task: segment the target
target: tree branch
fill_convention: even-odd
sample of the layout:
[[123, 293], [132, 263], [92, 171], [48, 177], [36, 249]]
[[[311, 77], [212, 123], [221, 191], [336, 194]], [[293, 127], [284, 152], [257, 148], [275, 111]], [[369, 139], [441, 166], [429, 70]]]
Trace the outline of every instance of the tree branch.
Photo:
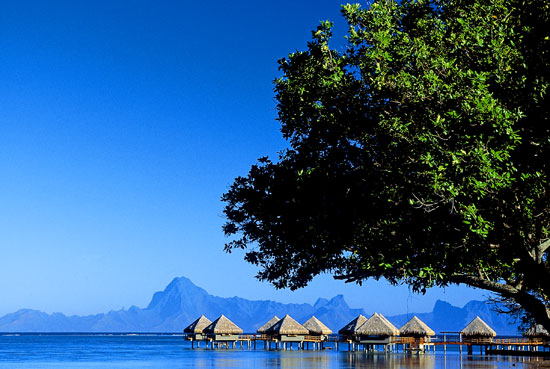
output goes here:
[[455, 275], [450, 277], [450, 281], [454, 283], [460, 284], [460, 283], [479, 288], [484, 289], [511, 297], [516, 294], [520, 292], [520, 290], [512, 286], [496, 282], [491, 281], [484, 278], [468, 275]]
[[468, 275], [455, 275], [449, 278], [452, 283], [460, 283], [475, 287], [485, 289], [500, 294], [501, 296], [510, 298], [514, 300], [531, 315], [535, 319], [537, 323], [542, 324], [546, 329], [550, 329], [550, 312], [544, 302], [535, 296], [524, 290], [505, 284], [492, 281], [479, 277]]
[[550, 239], [548, 239], [544, 242], [543, 242], [536, 248], [537, 252], [537, 261], [540, 263], [542, 261], [542, 257], [545, 251], [546, 252], [550, 247]]

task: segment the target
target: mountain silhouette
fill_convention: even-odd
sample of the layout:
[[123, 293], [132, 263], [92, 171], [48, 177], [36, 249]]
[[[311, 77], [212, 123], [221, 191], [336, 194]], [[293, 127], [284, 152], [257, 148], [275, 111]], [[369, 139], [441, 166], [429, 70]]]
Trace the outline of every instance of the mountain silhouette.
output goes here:
[[[211, 295], [184, 277], [177, 277], [163, 291], [155, 292], [147, 307], [142, 309], [135, 306], [117, 311], [85, 316], [67, 316], [61, 313], [49, 314], [35, 310], [23, 309], [0, 318], [0, 332], [173, 332], [180, 332], [193, 321], [203, 314], [213, 321], [223, 313], [247, 333], [252, 333], [275, 315], [281, 317], [289, 314], [302, 324], [314, 315], [335, 332], [345, 325], [359, 314], [366, 314], [364, 310], [350, 308], [341, 294], [330, 299], [320, 298], [313, 304], [285, 304], [268, 300], [249, 300], [238, 297], [223, 298]], [[506, 318], [491, 311], [486, 303], [479, 301], [471, 301], [462, 308], [456, 307], [444, 301], [437, 301], [431, 313], [417, 313], [388, 317], [398, 328], [415, 314], [437, 332], [446, 331], [459, 331], [478, 314], [500, 334], [512, 335], [517, 333], [515, 326], [506, 321]]]

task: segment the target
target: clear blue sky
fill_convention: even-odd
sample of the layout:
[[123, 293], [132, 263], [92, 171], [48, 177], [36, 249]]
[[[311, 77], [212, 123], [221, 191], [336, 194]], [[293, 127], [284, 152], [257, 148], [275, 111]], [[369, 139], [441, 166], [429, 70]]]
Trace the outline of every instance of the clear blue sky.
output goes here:
[[134, 306], [145, 307], [154, 291], [162, 289], [176, 276], [185, 276], [214, 295], [297, 302], [314, 302], [316, 298], [343, 293], [351, 306], [389, 314], [430, 310], [438, 297], [461, 306], [470, 299], [482, 299], [485, 292], [464, 288], [431, 291], [425, 296], [412, 295], [406, 287], [390, 288], [383, 282], [368, 282], [363, 288], [332, 281], [329, 276], [316, 279], [309, 288], [296, 292], [278, 291], [254, 279], [255, 269], [242, 260], [242, 253], [225, 254], [221, 197], [236, 176], [244, 174], [260, 155], [273, 155], [285, 146], [277, 124], [272, 81], [278, 75], [276, 59], [305, 46], [320, 19], [336, 20], [339, 37], [346, 30], [339, 15], [339, 2], [326, 0], [234, 1], [213, 1], [206, 3], [183, 1], [4, 1], [0, 15], [0, 315], [24, 308], [83, 315]]

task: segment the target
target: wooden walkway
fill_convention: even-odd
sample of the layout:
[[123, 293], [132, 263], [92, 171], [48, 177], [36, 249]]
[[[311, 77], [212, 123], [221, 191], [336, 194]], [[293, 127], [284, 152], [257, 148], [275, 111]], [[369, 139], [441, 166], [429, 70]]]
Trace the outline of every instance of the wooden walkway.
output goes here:
[[[305, 336], [302, 340], [296, 341], [280, 340], [271, 336], [255, 334], [239, 335], [235, 341], [215, 341], [209, 338], [192, 342], [192, 348], [195, 342], [199, 348], [201, 341], [205, 343], [206, 348], [241, 348], [256, 349], [258, 340], [263, 343], [262, 348], [270, 350], [307, 350], [311, 349], [315, 350], [332, 349], [338, 350], [344, 348], [350, 351], [384, 352], [425, 353], [435, 352], [437, 346], [442, 347], [445, 354], [448, 347], [457, 347], [462, 355], [464, 347], [467, 354], [471, 355], [479, 349], [479, 353], [489, 355], [540, 356], [550, 356], [550, 342], [541, 339], [513, 338], [477, 339], [461, 340], [459, 336], [428, 339], [417, 339], [410, 337], [391, 337], [384, 341], [364, 339], [360, 340], [334, 335], [323, 338], [316, 336]], [[192, 341], [192, 339], [184, 335], [185, 339]]]
[[467, 350], [468, 354], [472, 354], [475, 347], [479, 348], [481, 354], [483, 353], [488, 354], [515, 355], [519, 352], [532, 352], [537, 353], [550, 352], [550, 342], [542, 339], [524, 338], [497, 338], [475, 339], [468, 339], [460, 340], [460, 337], [453, 337], [438, 341], [433, 341], [435, 346], [443, 345], [445, 350], [446, 346], [458, 345], [461, 353], [464, 345]]

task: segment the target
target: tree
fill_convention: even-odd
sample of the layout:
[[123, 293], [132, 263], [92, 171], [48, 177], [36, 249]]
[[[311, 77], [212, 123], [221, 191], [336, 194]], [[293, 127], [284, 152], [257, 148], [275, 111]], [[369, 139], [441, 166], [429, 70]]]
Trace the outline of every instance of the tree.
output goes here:
[[368, 278], [385, 278], [393, 284], [404, 283], [423, 293], [428, 287], [462, 284], [489, 290], [522, 307], [528, 319], [533, 319], [550, 329], [550, 237], [550, 104], [547, 91], [550, 79], [550, 5], [544, 0], [408, 0], [374, 2], [367, 8], [347, 4], [341, 9], [349, 25], [346, 47], [339, 51], [330, 48], [331, 22], [321, 22], [306, 50], [294, 53], [279, 61], [283, 76], [274, 82], [282, 134], [289, 144], [276, 161], [261, 157], [245, 177], [238, 177], [221, 199], [226, 202], [224, 233], [234, 238], [226, 244], [225, 250], [246, 249], [245, 260], [259, 266], [258, 279], [271, 282], [278, 288], [303, 288], [317, 273], [330, 272], [338, 279], [359, 283]]

